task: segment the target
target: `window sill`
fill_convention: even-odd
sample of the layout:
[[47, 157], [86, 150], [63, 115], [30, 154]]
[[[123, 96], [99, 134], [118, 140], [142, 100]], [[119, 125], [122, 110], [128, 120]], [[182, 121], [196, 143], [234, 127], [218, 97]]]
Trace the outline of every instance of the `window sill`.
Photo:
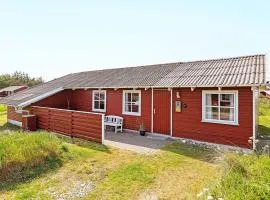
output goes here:
[[205, 120], [203, 120], [200, 122], [206, 123], [210, 123], [219, 124], [226, 125], [239, 126], [239, 123], [235, 122], [231, 122], [221, 121], [207, 120], [203, 119]]
[[105, 110], [93, 109], [92, 108], [92, 112], [100, 112], [105, 113], [107, 111]]
[[125, 115], [136, 116], [141, 116], [141, 114], [139, 113], [129, 113], [125, 112], [121, 114]]

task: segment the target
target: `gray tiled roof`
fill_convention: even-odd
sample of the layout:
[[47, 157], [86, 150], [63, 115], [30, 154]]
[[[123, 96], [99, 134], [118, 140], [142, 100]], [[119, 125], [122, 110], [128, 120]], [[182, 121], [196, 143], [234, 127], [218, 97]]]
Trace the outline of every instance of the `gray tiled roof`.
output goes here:
[[265, 55], [254, 55], [252, 56], [247, 56], [231, 58], [216, 59], [190, 62], [183, 62], [163, 64], [124, 68], [102, 70], [83, 72], [71, 74], [65, 76], [48, 82], [43, 84], [20, 92], [0, 100], [1, 103], [17, 106], [28, 101], [41, 96], [49, 92], [51, 94], [60, 90], [78, 88], [128, 88], [151, 87], [225, 87], [256, 86], [265, 84]]

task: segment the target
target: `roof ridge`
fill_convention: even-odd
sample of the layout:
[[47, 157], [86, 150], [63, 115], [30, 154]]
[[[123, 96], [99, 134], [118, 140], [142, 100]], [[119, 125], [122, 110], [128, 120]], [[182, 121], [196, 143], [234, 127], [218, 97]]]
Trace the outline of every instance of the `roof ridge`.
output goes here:
[[217, 61], [221, 60], [219, 61], [225, 60], [236, 59], [249, 58], [251, 57], [264, 56], [265, 58], [266, 54], [251, 54], [249, 55], [237, 56], [233, 56], [229, 57], [231, 56], [220, 58], [213, 58], [198, 60], [189, 61], [185, 61], [181, 62], [184, 63], [199, 62], [213, 61]]
[[234, 59], [238, 59], [254, 57], [261, 56], [266, 56], [266, 54], [249, 54], [251, 55], [235, 56], [231, 57], [215, 58], [206, 59], [198, 60], [182, 61], [170, 62], [162, 63], [150, 64], [134, 66], [121, 67], [117, 68], [110, 68], [104, 69], [90, 70], [73, 73], [73, 74], [77, 74], [91, 72], [101, 72], [109, 70], [116, 70], [136, 68], [147, 67], [160, 66], [164, 65], [179, 64], [202, 62], [213, 61], [218, 61]]

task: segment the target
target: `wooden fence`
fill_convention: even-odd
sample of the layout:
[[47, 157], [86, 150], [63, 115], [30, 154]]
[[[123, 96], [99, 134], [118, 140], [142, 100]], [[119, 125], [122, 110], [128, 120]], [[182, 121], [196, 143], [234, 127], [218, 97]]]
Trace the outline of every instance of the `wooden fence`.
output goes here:
[[32, 114], [37, 115], [37, 128], [59, 133], [63, 134], [68, 136], [81, 138], [101, 143], [103, 143], [104, 137], [104, 114], [95, 113], [78, 111], [61, 109], [51, 108], [46, 107], [32, 106], [30, 110]]

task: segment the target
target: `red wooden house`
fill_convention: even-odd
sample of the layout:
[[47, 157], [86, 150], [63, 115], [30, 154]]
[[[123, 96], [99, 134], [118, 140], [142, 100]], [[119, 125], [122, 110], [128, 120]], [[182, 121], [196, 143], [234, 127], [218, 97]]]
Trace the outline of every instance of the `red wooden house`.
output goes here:
[[42, 85], [34, 87], [0, 100], [0, 103], [9, 105], [8, 114], [9, 122], [20, 125], [21, 119], [20, 114], [16, 114], [16, 110], [28, 109], [34, 106], [56, 108], [121, 116], [124, 118], [124, 129], [138, 130], [138, 121], [144, 122], [147, 132], [160, 134], [178, 138], [185, 138], [212, 143], [223, 144], [248, 148], [253, 147], [247, 142], [251, 138], [256, 138], [257, 122], [258, 87], [265, 84], [265, 55], [259, 55], [240, 57], [208, 60], [189, 62], [182, 62], [125, 68], [91, 71], [71, 74], [48, 82]]

